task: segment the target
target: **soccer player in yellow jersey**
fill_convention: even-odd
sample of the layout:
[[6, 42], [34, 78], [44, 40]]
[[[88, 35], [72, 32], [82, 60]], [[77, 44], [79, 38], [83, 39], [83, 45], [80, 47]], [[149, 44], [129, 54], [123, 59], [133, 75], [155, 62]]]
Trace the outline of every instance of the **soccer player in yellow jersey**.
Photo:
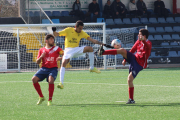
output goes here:
[[85, 53], [89, 52], [90, 66], [89, 71], [90, 69], [90, 72], [102, 73], [94, 67], [94, 57], [93, 48], [90, 46], [85, 46], [79, 47], [79, 43], [82, 38], [88, 39], [87, 40], [92, 42], [92, 43], [101, 45], [104, 44], [96, 40], [91, 38], [87, 33], [82, 30], [84, 26], [83, 22], [79, 20], [76, 23], [75, 28], [73, 27], [68, 27], [63, 30], [59, 32], [56, 32], [56, 28], [54, 27], [52, 28], [54, 36], [65, 36], [65, 47], [64, 54], [61, 67], [60, 70], [60, 82], [58, 86], [57, 87], [61, 89], [63, 89], [64, 86], [63, 85], [65, 70], [65, 68], [67, 64], [71, 59], [71, 58], [80, 56], [85, 55]]

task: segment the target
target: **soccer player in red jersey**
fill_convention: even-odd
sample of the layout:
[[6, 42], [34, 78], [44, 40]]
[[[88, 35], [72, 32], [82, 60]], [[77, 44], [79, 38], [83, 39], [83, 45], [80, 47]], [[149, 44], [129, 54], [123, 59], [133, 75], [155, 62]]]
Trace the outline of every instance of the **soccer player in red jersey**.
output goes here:
[[54, 89], [54, 82], [57, 76], [58, 72], [57, 59], [63, 59], [58, 55], [63, 55], [63, 50], [57, 46], [54, 46], [54, 36], [50, 34], [48, 34], [45, 39], [46, 46], [40, 49], [37, 58], [36, 63], [39, 64], [40, 64], [42, 60], [42, 66], [36, 73], [32, 78], [32, 80], [34, 87], [39, 95], [39, 102], [38, 100], [37, 105], [41, 104], [45, 99], [42, 93], [40, 86], [38, 82], [43, 81], [46, 77], [46, 79], [49, 84], [49, 97], [48, 104], [46, 105], [50, 106], [52, 104], [52, 100]]
[[[123, 59], [122, 64], [125, 65], [127, 61], [130, 64], [129, 69], [129, 73], [127, 81], [128, 82], [129, 92], [129, 99], [127, 103], [125, 104], [131, 104], [135, 103], [133, 96], [134, 96], [134, 88], [133, 81], [139, 72], [147, 67], [147, 60], [149, 57], [151, 52], [152, 44], [148, 39], [149, 33], [147, 29], [141, 29], [140, 31], [139, 29], [138, 39], [135, 43], [131, 50], [129, 51], [126, 50], [122, 48], [118, 49], [106, 50], [104, 51], [102, 44], [98, 52], [99, 55], [113, 55], [120, 54], [124, 57], [124, 61]], [[134, 55], [135, 51], [137, 53]]]

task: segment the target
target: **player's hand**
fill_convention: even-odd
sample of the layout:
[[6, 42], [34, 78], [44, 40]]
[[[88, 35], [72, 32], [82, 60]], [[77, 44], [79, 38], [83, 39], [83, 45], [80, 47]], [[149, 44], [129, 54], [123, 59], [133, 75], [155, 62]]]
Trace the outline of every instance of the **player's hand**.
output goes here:
[[124, 67], [126, 63], [123, 59], [122, 64]]
[[62, 57], [58, 57], [57, 59], [56, 57], [56, 61], [58, 61], [62, 60]]
[[41, 58], [44, 58], [46, 53], [47, 52], [43, 52], [41, 55]]
[[55, 32], [56, 31], [56, 27], [52, 27], [52, 31]]

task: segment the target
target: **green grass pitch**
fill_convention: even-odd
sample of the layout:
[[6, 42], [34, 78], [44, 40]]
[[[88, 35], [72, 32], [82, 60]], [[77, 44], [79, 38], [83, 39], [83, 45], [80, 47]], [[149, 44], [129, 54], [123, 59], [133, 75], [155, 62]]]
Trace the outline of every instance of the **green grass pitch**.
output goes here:
[[[62, 90], [55, 88], [53, 99], [53, 106], [47, 106], [48, 94], [48, 84], [44, 81], [40, 83], [42, 91], [46, 99], [41, 105], [35, 105], [38, 100], [38, 95], [34, 88], [32, 84], [31, 79], [34, 73], [0, 73], [0, 120], [33, 120], [37, 119], [42, 120], [58, 120], [56, 119], [65, 120], [96, 120], [94, 119], [103, 120], [171, 120], [176, 120], [180, 119], [180, 68], [168, 68], [166, 69], [145, 69], [139, 73], [138, 77], [134, 80], [135, 90], [134, 97], [136, 104], [129, 105], [125, 104], [128, 99], [128, 90], [127, 81], [128, 71], [127, 69], [109, 70], [102, 70], [102, 74], [90, 73], [87, 71], [66, 71], [65, 76], [64, 85], [64, 89]], [[59, 82], [59, 74], [55, 82], [55, 87]]]

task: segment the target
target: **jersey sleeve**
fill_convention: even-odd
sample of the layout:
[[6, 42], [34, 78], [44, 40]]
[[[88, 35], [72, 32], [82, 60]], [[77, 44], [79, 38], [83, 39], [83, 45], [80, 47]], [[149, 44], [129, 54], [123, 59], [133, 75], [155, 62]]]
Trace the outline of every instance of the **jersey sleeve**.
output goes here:
[[58, 51], [60, 55], [63, 55], [64, 53], [64, 51], [60, 48], [58, 48]]
[[83, 33], [84, 38], [87, 39], [89, 37], [90, 37], [86, 32], [82, 31]]
[[149, 49], [153, 48], [152, 47], [152, 43], [148, 40], [148, 42], [144, 41], [143, 42], [145, 46]]
[[67, 36], [67, 32], [69, 29], [70, 28], [66, 28], [63, 30], [58, 32], [59, 34], [59, 36]]
[[[133, 46], [130, 51], [131, 53], [135, 53], [137, 49], [137, 45], [139, 41], [138, 39]], [[126, 59], [123, 60], [126, 62]]]
[[137, 49], [137, 45], [139, 41], [138, 39], [133, 46], [130, 51], [131, 53], [135, 53]]

